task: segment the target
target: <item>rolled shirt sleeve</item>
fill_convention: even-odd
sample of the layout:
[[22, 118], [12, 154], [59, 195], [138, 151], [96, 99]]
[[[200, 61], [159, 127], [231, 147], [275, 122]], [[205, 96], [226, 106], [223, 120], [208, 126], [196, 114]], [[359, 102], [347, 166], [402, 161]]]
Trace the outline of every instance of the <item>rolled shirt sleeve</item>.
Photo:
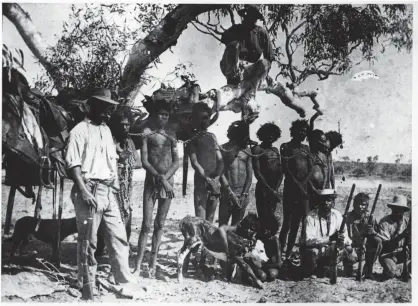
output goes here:
[[82, 132], [76, 126], [70, 133], [65, 153], [65, 159], [67, 167], [67, 170], [79, 166], [81, 167], [83, 158], [85, 144], [86, 138], [82, 136]]

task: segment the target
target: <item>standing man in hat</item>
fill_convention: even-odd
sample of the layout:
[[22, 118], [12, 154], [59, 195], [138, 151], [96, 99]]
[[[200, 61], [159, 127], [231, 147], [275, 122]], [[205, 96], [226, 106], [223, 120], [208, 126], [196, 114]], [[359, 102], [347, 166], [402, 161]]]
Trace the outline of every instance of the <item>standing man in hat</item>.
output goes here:
[[[71, 197], [75, 210], [79, 235], [77, 251], [78, 277], [80, 284], [85, 276], [81, 259], [87, 257], [89, 276], [89, 281], [94, 282], [97, 265], [94, 255], [97, 245], [97, 231], [102, 220], [106, 229], [105, 241], [112, 264], [112, 272], [117, 285], [136, 281], [130, 272], [128, 259], [129, 253], [126, 231], [122, 222], [121, 216], [115, 194], [119, 189], [117, 165], [118, 157], [110, 129], [106, 124], [118, 103], [112, 100], [110, 89], [96, 89], [88, 101], [89, 111], [85, 119], [74, 127], [70, 133], [65, 155], [69, 176], [74, 182], [71, 193]], [[90, 241], [86, 250], [82, 249], [84, 240]]]
[[325, 266], [330, 266], [332, 251], [331, 245], [336, 244], [344, 243], [345, 246], [350, 246], [352, 242], [348, 235], [346, 227], [343, 233], [339, 232], [343, 219], [342, 214], [337, 210], [333, 208], [334, 201], [337, 196], [334, 189], [324, 189], [318, 191], [318, 207], [310, 212], [305, 219], [305, 224], [301, 239], [301, 244], [302, 276], [307, 277], [315, 273], [317, 277], [324, 277]]
[[402, 272], [398, 270], [398, 265], [403, 263], [404, 259], [403, 247], [405, 243], [411, 244], [411, 234], [409, 225], [410, 221], [404, 214], [410, 210], [407, 204], [407, 198], [402, 195], [395, 195], [392, 202], [388, 203], [388, 207], [392, 210], [391, 214], [384, 217], [380, 220], [378, 230], [377, 232], [371, 225], [366, 225], [366, 232], [369, 237], [368, 241], [375, 252], [368, 252], [366, 255], [366, 278], [373, 279], [373, 265], [378, 257], [379, 261], [383, 268], [383, 275], [385, 279], [388, 279], [400, 276]]
[[[256, 24], [258, 20], [264, 20], [263, 16], [258, 9], [256, 5], [245, 5], [244, 9], [238, 12], [243, 19], [241, 24], [234, 25], [223, 33], [220, 41], [227, 46], [220, 64], [221, 70], [227, 80], [227, 85], [237, 85], [241, 84], [245, 91], [241, 98], [241, 104], [237, 106], [236, 111], [247, 109], [249, 114], [253, 111], [248, 104], [250, 100], [254, 100], [256, 92], [262, 82], [268, 74], [271, 64], [274, 59], [274, 55], [271, 41], [266, 30]], [[260, 59], [262, 54], [264, 59]]]

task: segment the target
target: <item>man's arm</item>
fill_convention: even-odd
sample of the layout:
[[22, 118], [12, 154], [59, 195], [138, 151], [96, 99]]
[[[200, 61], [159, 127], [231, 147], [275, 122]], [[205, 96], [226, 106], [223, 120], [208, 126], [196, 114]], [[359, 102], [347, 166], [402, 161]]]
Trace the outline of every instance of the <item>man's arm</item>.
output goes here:
[[194, 169], [196, 173], [198, 173], [201, 177], [206, 179], [207, 180], [208, 178], [205, 173], [205, 171], [201, 165], [199, 163], [197, 159], [196, 151], [195, 147], [193, 143], [189, 143], [187, 147], [188, 153], [189, 155], [192, 168]]
[[77, 187], [83, 200], [87, 205], [91, 207], [91, 210], [93, 210], [97, 211], [97, 202], [94, 196], [87, 188], [84, 181], [82, 176], [81, 167], [77, 166], [70, 169], [69, 170], [69, 174], [70, 178], [74, 181], [74, 183]]
[[227, 44], [233, 41], [235, 41], [239, 40], [239, 39], [236, 34], [237, 25], [233, 25], [222, 34], [221, 38], [221, 42], [226, 45]]
[[288, 167], [287, 157], [288, 157], [292, 154], [288, 154], [287, 145], [283, 143], [280, 149], [281, 158], [282, 172], [283, 170], [282, 177], [284, 173], [285, 177], [286, 175], [286, 179], [288, 179], [292, 180], [295, 184], [296, 187], [297, 185], [299, 189], [306, 197], [307, 195], [306, 191], [301, 188], [300, 189], [300, 184]]
[[[148, 142], [147, 137], [142, 137], [141, 142], [140, 151], [141, 149], [141, 156], [142, 164], [144, 169], [155, 177], [155, 178], [160, 179], [164, 178], [164, 175], [161, 174], [157, 172], [153, 166], [149, 163], [148, 158]], [[148, 129], [144, 129], [141, 133], [145, 133]]]
[[273, 62], [274, 58], [274, 54], [272, 44], [269, 36], [267, 31], [263, 28], [261, 28], [260, 35], [261, 44], [263, 51], [263, 55], [264, 59], [268, 60], [270, 63]]
[[85, 143], [85, 137], [83, 137], [82, 133], [77, 130], [73, 130], [70, 134], [66, 149], [65, 150], [65, 159], [67, 168], [69, 173], [69, 177], [73, 180], [84, 202], [88, 205], [97, 210], [97, 202], [95, 198], [87, 188], [84, 181], [81, 170], [82, 161], [82, 157], [84, 153]]
[[275, 188], [275, 191], [279, 191], [278, 190], [283, 180], [283, 170], [281, 164], [281, 158], [279, 155], [280, 168], [279, 166], [278, 173], [278, 179], [277, 184]]
[[[252, 157], [252, 162], [254, 173], [255, 176], [258, 182], [259, 182], [267, 188], [267, 189], [276, 194], [276, 191], [269, 186], [266, 180], [261, 173], [261, 171], [259, 161], [259, 157]], [[256, 155], [262, 153], [260, 149], [258, 147], [254, 147], [252, 151], [253, 154]]]
[[305, 217], [305, 226], [306, 236], [305, 234], [306, 240], [306, 246], [313, 248], [317, 248], [325, 246], [329, 244], [330, 242], [330, 237], [328, 236], [322, 237], [318, 237], [316, 236], [317, 232], [314, 224], [311, 217], [307, 217], [306, 219]]
[[242, 194], [245, 193], [249, 194], [248, 193], [252, 183], [253, 171], [251, 158], [248, 156], [247, 155], [246, 168], [246, 178], [243, 189]]
[[165, 179], [168, 180], [171, 178], [178, 169], [179, 167], [179, 158], [178, 153], [177, 144], [175, 141], [171, 141], [171, 148], [172, 160], [172, 164], [170, 168], [169, 168], [167, 172], [164, 176]]
[[214, 142], [215, 140], [216, 154], [216, 167], [214, 176], [211, 178], [218, 180], [222, 174], [224, 170], [224, 163], [221, 151], [219, 146], [217, 143], [216, 137], [213, 134]]
[[314, 121], [321, 115], [317, 112], [311, 117], [310, 122], [310, 131], [311, 133], [314, 129]]

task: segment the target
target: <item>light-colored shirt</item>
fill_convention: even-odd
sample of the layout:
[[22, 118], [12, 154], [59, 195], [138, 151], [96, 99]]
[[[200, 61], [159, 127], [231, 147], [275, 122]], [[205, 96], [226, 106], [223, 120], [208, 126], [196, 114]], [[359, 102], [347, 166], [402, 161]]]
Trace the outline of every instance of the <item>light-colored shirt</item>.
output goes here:
[[[392, 219], [390, 214], [381, 219], [379, 223], [379, 227], [377, 235], [378, 237], [382, 238], [383, 241], [388, 241], [393, 239], [404, 232], [404, 231], [408, 226], [409, 220], [404, 214], [402, 222], [400, 225], [400, 228], [398, 232], [398, 234], [396, 234], [397, 228], [398, 227], [397, 222]], [[399, 241], [398, 247], [402, 247], [403, 245], [404, 239], [403, 239]]]
[[104, 180], [115, 179], [117, 182], [117, 162], [118, 156], [116, 152], [116, 147], [109, 127], [105, 124], [97, 125], [93, 123], [88, 118], [76, 125], [70, 132], [69, 139], [66, 149], [65, 158], [67, 165], [67, 170], [77, 166], [81, 166], [81, 171], [84, 179], [95, 179]]
[[[335, 209], [331, 209], [329, 218], [330, 218], [329, 232], [327, 234], [327, 220], [323, 218], [318, 216], [318, 209], [313, 209], [307, 216], [305, 220], [305, 233], [302, 237], [302, 242], [307, 246], [313, 246], [324, 243], [329, 241], [329, 237], [338, 231], [339, 231], [343, 220], [341, 213]], [[347, 230], [347, 227], [344, 228], [344, 245], [351, 245], [352, 242], [348, 235]]]

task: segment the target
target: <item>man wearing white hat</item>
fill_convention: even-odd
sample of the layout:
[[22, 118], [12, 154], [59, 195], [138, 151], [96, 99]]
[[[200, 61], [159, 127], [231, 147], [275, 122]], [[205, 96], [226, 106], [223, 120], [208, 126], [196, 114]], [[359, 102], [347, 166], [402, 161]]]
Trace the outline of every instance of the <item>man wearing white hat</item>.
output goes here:
[[312, 210], [307, 216], [305, 220], [304, 232], [302, 233], [301, 244], [302, 276], [307, 277], [315, 273], [319, 277], [324, 277], [324, 268], [330, 264], [331, 260], [331, 244], [335, 243], [339, 244], [343, 242], [345, 246], [350, 246], [352, 242], [348, 235], [346, 227], [343, 233], [339, 232], [343, 219], [342, 214], [337, 210], [333, 208], [334, 201], [337, 195], [334, 189], [318, 190], [318, 208]]
[[[129, 249], [126, 233], [114, 193], [118, 192], [119, 186], [117, 178], [117, 163], [118, 157], [110, 129], [106, 124], [118, 103], [112, 100], [110, 89], [96, 89], [88, 100], [89, 112], [85, 120], [76, 125], [71, 131], [65, 153], [65, 158], [69, 175], [69, 177], [75, 182], [71, 192], [71, 197], [75, 210], [79, 235], [77, 251], [78, 277], [80, 287], [85, 273], [81, 259], [86, 256], [90, 275], [90, 282], [94, 282], [97, 265], [94, 255], [97, 245], [97, 233], [100, 223], [104, 222], [106, 232], [105, 239], [112, 265], [112, 271], [117, 284], [136, 282], [130, 272], [128, 259]], [[87, 239], [89, 243], [86, 250], [83, 249], [83, 243]]]
[[368, 252], [366, 259], [366, 278], [370, 278], [373, 279], [373, 269], [368, 267], [373, 267], [374, 262], [378, 258], [381, 265], [382, 265], [384, 278], [388, 279], [399, 276], [401, 274], [398, 268], [398, 264], [402, 264], [404, 261], [404, 254], [402, 251], [404, 243], [410, 243], [411, 238], [409, 225], [410, 221], [404, 214], [410, 210], [407, 204], [407, 198], [403, 195], [395, 195], [392, 202], [388, 203], [387, 206], [392, 210], [391, 214], [384, 217], [380, 220], [377, 233], [373, 228], [374, 227], [368, 225], [365, 232], [370, 236], [369, 243], [372, 245], [375, 252]]

